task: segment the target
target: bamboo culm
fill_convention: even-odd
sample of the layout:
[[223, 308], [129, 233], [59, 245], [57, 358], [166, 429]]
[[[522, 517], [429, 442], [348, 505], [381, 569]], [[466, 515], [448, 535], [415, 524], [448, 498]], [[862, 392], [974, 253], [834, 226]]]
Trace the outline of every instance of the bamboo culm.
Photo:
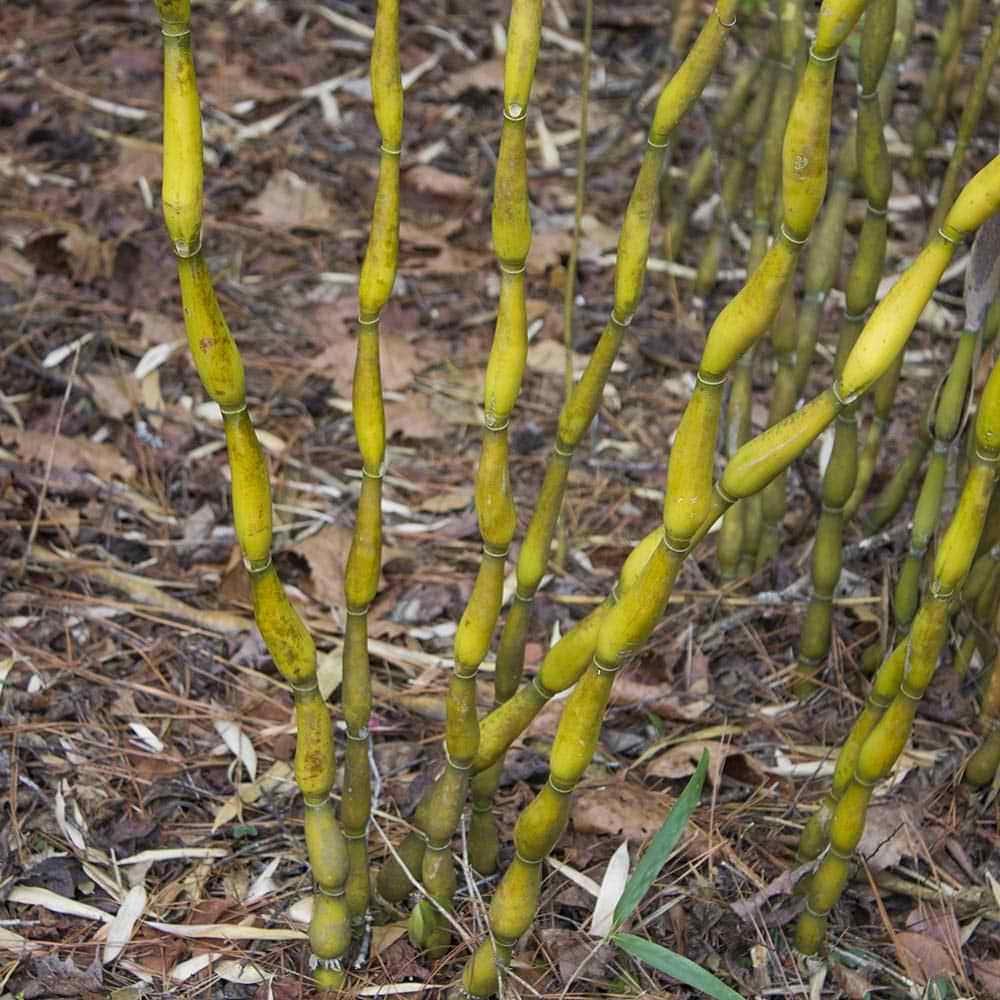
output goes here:
[[268, 467], [247, 408], [242, 361], [218, 304], [202, 251], [203, 159], [201, 117], [192, 50], [189, 0], [157, 0], [164, 54], [163, 167], [162, 203], [166, 227], [176, 256], [187, 337], [194, 364], [207, 394], [218, 404], [222, 414], [232, 479], [233, 520], [251, 585], [256, 623], [275, 664], [292, 690], [298, 734], [295, 762], [296, 779], [305, 803], [305, 834], [308, 857], [316, 887], [309, 936], [312, 968], [319, 986], [337, 989], [344, 984], [343, 958], [350, 944], [350, 918], [345, 890], [349, 869], [348, 849], [329, 796], [336, 776], [331, 716], [318, 688], [315, 647], [308, 631], [289, 600], [271, 559], [272, 515]]
[[354, 532], [345, 570], [346, 619], [344, 632], [342, 701], [347, 740], [340, 819], [351, 862], [346, 896], [355, 928], [363, 928], [368, 914], [370, 891], [367, 838], [371, 807], [370, 742], [371, 686], [368, 647], [368, 609], [376, 594], [381, 566], [381, 498], [385, 461], [385, 422], [381, 383], [379, 342], [382, 311], [392, 291], [397, 270], [403, 101], [399, 56], [399, 0], [378, 0], [370, 65], [374, 113], [381, 137], [379, 170], [370, 234], [360, 276], [357, 348], [353, 379], [352, 410], [362, 464], [362, 479]]

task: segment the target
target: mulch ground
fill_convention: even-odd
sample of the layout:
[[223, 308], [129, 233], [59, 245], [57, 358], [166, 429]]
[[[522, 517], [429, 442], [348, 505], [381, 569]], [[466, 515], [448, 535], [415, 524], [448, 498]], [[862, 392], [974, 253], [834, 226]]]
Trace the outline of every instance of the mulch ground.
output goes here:
[[[293, 767], [294, 729], [288, 693], [253, 629], [247, 583], [232, 529], [222, 426], [187, 357], [173, 262], [159, 213], [161, 80], [158, 24], [152, 3], [15, 0], [0, 9], [0, 780], [0, 992], [5, 996], [291, 997], [311, 994], [302, 937], [310, 887]], [[829, 965], [798, 963], [788, 940], [801, 904], [788, 877], [801, 824], [825, 791], [834, 752], [865, 695], [860, 653], [889, 623], [887, 594], [907, 539], [905, 517], [867, 548], [853, 525], [823, 692], [802, 705], [789, 692], [818, 506], [818, 447], [796, 464], [781, 559], [753, 578], [722, 587], [711, 540], [686, 564], [662, 626], [616, 686], [600, 744], [544, 883], [540, 918], [519, 949], [511, 994], [693, 996], [587, 934], [595, 899], [564, 866], [600, 884], [613, 851], [627, 841], [633, 864], [707, 749], [710, 779], [684, 839], [639, 911], [633, 930], [704, 965], [746, 996], [921, 996], [928, 980], [955, 995], [1000, 995], [1000, 816], [993, 793], [970, 794], [957, 777], [976, 740], [975, 680], [939, 670], [893, 781], [877, 795], [859, 865], [831, 924]], [[349, 403], [357, 284], [378, 159], [366, 78], [372, 4], [214, 0], [196, 5], [194, 38], [205, 114], [205, 252], [244, 358], [251, 411], [272, 464], [278, 568], [318, 642], [321, 676], [335, 709], [342, 643], [342, 573], [360, 478]], [[499, 290], [489, 236], [491, 182], [500, 121], [502, 7], [404, 2], [401, 61], [408, 74], [399, 278], [383, 320], [388, 449], [383, 580], [372, 614], [375, 760], [379, 777], [373, 864], [404, 836], [417, 799], [439, 764], [451, 640], [471, 587], [480, 547], [472, 496], [482, 380]], [[724, 279], [704, 302], [690, 290], [711, 212], [699, 210], [674, 270], [652, 269], [598, 417], [573, 466], [565, 510], [565, 550], [540, 590], [526, 663], [533, 673], [550, 641], [602, 600], [627, 552], [661, 517], [666, 460], [708, 325], [739, 284], [744, 218], [723, 259]], [[512, 479], [523, 528], [538, 488], [562, 396], [562, 296], [571, 241], [579, 100], [579, 13], [558, 0], [548, 5], [529, 134], [534, 235], [528, 282], [532, 348], [512, 435]], [[669, 22], [657, 5], [597, 4], [590, 171], [580, 256], [573, 361], [579, 371], [611, 308], [615, 244], [658, 78], [670, 63]], [[961, 274], [945, 283], [914, 336], [877, 487], [900, 459], [961, 324]], [[356, 988], [396, 982], [447, 988], [469, 952], [464, 942], [433, 963], [408, 944], [404, 912], [380, 911]], [[509, 829], [543, 778], [559, 705], [542, 714], [510, 755], [496, 810], [509, 859]], [[896, 172], [888, 273], [898, 272], [924, 239], [929, 188]], [[674, 145], [674, 187], [711, 133], [710, 115], [754, 33], [743, 30]], [[890, 147], [901, 158], [931, 60], [938, 14], [922, 22], [902, 79]], [[491, 882], [463, 885], [456, 918], [472, 937], [481, 934]], [[829, 301], [811, 387], [828, 383], [839, 299]], [[764, 426], [773, 364], [766, 348], [756, 360], [754, 422]], [[851, 53], [838, 83], [835, 135], [842, 136], [854, 107]], [[996, 149], [995, 102], [970, 157], [980, 165]], [[942, 134], [950, 142], [963, 99], [960, 86]], [[860, 198], [850, 211], [849, 255], [864, 211]], [[946, 144], [931, 157], [932, 179], [941, 175]]]

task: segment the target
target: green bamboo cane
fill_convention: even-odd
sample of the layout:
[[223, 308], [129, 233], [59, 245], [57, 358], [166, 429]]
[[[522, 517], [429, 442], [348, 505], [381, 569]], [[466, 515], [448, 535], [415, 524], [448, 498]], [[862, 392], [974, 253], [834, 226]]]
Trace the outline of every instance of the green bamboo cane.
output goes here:
[[932, 582], [905, 642], [903, 671], [898, 692], [861, 742], [851, 778], [838, 801], [829, 824], [830, 848], [810, 882], [805, 909], [796, 929], [796, 946], [805, 954], [814, 954], [822, 942], [829, 914], [841, 894], [849, 876], [851, 859], [863, 832], [867, 807], [877, 782], [888, 776], [909, 738], [917, 708], [933, 676], [947, 639], [951, 605], [972, 565], [993, 492], [1000, 455], [1000, 368], [995, 367], [985, 388], [976, 421], [976, 451], [956, 509], [936, 554]]
[[972, 85], [964, 104], [957, 132], [955, 143], [937, 199], [931, 225], [932, 229], [940, 225], [947, 210], [954, 198], [967, 150], [977, 127], [985, 104], [989, 82], [1000, 51], [1000, 11], [994, 17], [990, 32], [980, 55]]
[[338, 989], [345, 979], [341, 961], [350, 943], [350, 919], [345, 892], [349, 866], [347, 847], [329, 795], [335, 779], [333, 731], [329, 712], [318, 690], [315, 649], [310, 634], [291, 605], [271, 560], [272, 516], [268, 467], [247, 409], [242, 361], [218, 304], [202, 252], [203, 155], [200, 107], [192, 51], [189, 0], [157, 0], [164, 54], [163, 214], [176, 257], [189, 347], [202, 384], [222, 412], [232, 478], [232, 503], [235, 529], [251, 583], [256, 623], [274, 662], [293, 691], [298, 735], [294, 773], [305, 803], [305, 832], [308, 857], [317, 889], [309, 933], [312, 966], [319, 986]]
[[[772, 227], [780, 234], [783, 143], [802, 67], [802, 56], [804, 52], [802, 2], [775, 3], [775, 30], [779, 38], [780, 62], [754, 186], [754, 201], [748, 269], [752, 273], [763, 258]], [[763, 531], [762, 498], [756, 495], [726, 512], [722, 528], [723, 556], [728, 564], [727, 548], [736, 549], [735, 539], [729, 540], [728, 535], [740, 534], [740, 556], [736, 569], [737, 575], [748, 576], [753, 572]], [[730, 402], [736, 404], [730, 417], [749, 434], [749, 413], [743, 410], [750, 405], [752, 377], [756, 351], [753, 345], [737, 362]], [[787, 356], [790, 326], [794, 323], [794, 303], [786, 283], [778, 311], [773, 318], [772, 343], [777, 332], [778, 352]], [[720, 560], [720, 570], [728, 576], [729, 567]], [[736, 527], [730, 528], [727, 522], [735, 519]]]
[[[500, 297], [495, 332], [486, 371], [484, 391], [484, 430], [475, 494], [483, 552], [476, 581], [457, 630], [454, 647], [454, 666], [446, 703], [446, 766], [434, 789], [424, 831], [427, 838], [422, 864], [422, 881], [429, 895], [444, 909], [452, 908], [457, 879], [450, 846], [465, 807], [473, 760], [479, 745], [479, 723], [476, 702], [476, 677], [488, 651], [501, 608], [506, 557], [516, 526], [516, 513], [510, 487], [508, 463], [508, 432], [511, 414], [519, 394], [527, 353], [525, 267], [532, 237], [527, 186], [526, 128], [528, 105], [540, 43], [542, 0], [513, 0], [509, 23], [503, 99], [503, 121], [496, 173], [492, 221], [494, 247], [500, 271]], [[429, 910], [422, 943], [438, 954], [447, 946], [448, 927], [437, 911]]]
[[[891, 184], [891, 168], [883, 134], [883, 122], [878, 97], [878, 85], [887, 61], [896, 23], [896, 0], [873, 0], [866, 13], [860, 56], [860, 79], [856, 153], [862, 186], [867, 200], [866, 215], [847, 283], [846, 309], [841, 325], [833, 376], [838, 378], [862, 328], [866, 314], [874, 302], [884, 265], [887, 237], [887, 207]], [[837, 416], [832, 453], [823, 478], [822, 507], [812, 557], [812, 590], [801, 632], [797, 668], [796, 695], [804, 698], [816, 688], [812, 680], [824, 663], [829, 650], [832, 619], [832, 601], [842, 568], [844, 507], [854, 487], [857, 465], [857, 403], [845, 406]]]
[[357, 350], [353, 380], [353, 417], [362, 463], [362, 481], [353, 536], [345, 571], [346, 622], [343, 655], [342, 703], [347, 737], [340, 819], [350, 858], [347, 900], [355, 927], [363, 927], [368, 914], [370, 891], [367, 839], [371, 805], [370, 744], [371, 685], [368, 646], [368, 609], [376, 594], [381, 564], [381, 497], [385, 458], [385, 423], [380, 372], [379, 342], [381, 313], [391, 293], [396, 274], [398, 254], [400, 157], [402, 136], [403, 104], [398, 45], [399, 0], [378, 0], [370, 65], [374, 112], [381, 138], [379, 172], [369, 239], [360, 276]]
[[[666, 260], [679, 260], [692, 208], [698, 203], [707, 191], [715, 173], [716, 157], [715, 143], [711, 140], [700, 151], [678, 191], [671, 196], [669, 172], [664, 171], [661, 180], [661, 208], [665, 209], [669, 206], [669, 218], [664, 226], [662, 251]], [[748, 59], [742, 63], [712, 119], [713, 136], [720, 136], [733, 127], [747, 104], [750, 92], [768, 67], [759, 59]]]
[[736, 216], [743, 193], [749, 156], [756, 145], [768, 113], [772, 96], [771, 82], [773, 75], [772, 67], [766, 67], [759, 75], [761, 85], [747, 106], [741, 120], [737, 122], [735, 115], [721, 113], [715, 118], [714, 126], [720, 158], [725, 157], [719, 199], [714, 209], [708, 234], [704, 240], [694, 283], [695, 293], [704, 297], [714, 287], [725, 247], [728, 241], [728, 223]]

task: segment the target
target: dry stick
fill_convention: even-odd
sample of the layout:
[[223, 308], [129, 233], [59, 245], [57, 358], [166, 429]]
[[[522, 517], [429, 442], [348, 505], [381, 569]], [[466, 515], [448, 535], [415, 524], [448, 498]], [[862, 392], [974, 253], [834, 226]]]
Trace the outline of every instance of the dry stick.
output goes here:
[[376, 595], [381, 567], [382, 529], [382, 487], [385, 464], [385, 420], [381, 384], [379, 342], [381, 313], [392, 292], [398, 261], [399, 198], [403, 103], [399, 56], [399, 0], [378, 0], [370, 64], [374, 113], [381, 137], [380, 164], [369, 239], [359, 281], [358, 335], [352, 394], [352, 412], [362, 464], [362, 480], [353, 536], [344, 575], [346, 615], [344, 631], [342, 699], [346, 736], [343, 792], [340, 807], [340, 822], [348, 848], [350, 871], [346, 891], [354, 932], [362, 930], [368, 919], [370, 888], [368, 857], [368, 827], [372, 803], [371, 738], [368, 727], [372, 703], [368, 635], [368, 610]]
[[350, 919], [344, 888], [348, 873], [347, 845], [338, 825], [330, 795], [335, 777], [333, 731], [329, 712], [318, 688], [314, 641], [288, 599], [271, 559], [272, 515], [268, 467], [247, 409], [242, 361], [218, 304], [202, 252], [203, 163], [201, 116], [191, 47], [190, 0], [158, 0], [164, 55], [163, 215], [177, 261], [189, 347], [202, 384], [222, 412], [232, 477], [232, 500], [235, 529], [251, 582], [256, 622], [277, 667], [292, 687], [297, 721], [296, 779], [305, 801], [306, 848], [317, 888], [309, 936], [312, 953], [310, 964], [321, 987], [339, 988], [345, 980], [342, 961], [350, 942]]

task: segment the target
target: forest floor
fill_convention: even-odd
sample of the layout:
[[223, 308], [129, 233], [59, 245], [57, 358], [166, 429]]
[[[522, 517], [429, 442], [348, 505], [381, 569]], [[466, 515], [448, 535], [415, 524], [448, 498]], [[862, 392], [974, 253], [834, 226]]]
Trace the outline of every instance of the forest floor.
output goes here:
[[[13, 0], [0, 9], [0, 744], [0, 995], [294, 997], [311, 994], [301, 920], [311, 890], [292, 766], [294, 729], [289, 695], [252, 626], [248, 586], [233, 532], [222, 428], [187, 356], [174, 264], [159, 212], [161, 59], [154, 5], [126, 0]], [[962, 682], [946, 661], [928, 694], [893, 780], [877, 793], [859, 864], [830, 924], [830, 965], [811, 969], [796, 959], [789, 940], [802, 902], [790, 892], [798, 830], [826, 790], [834, 754], [865, 694], [860, 653], [890, 623], [888, 593], [907, 540], [906, 516], [864, 548], [853, 524], [823, 691], [803, 704], [791, 697], [794, 653], [808, 591], [810, 541], [818, 510], [818, 447], [795, 466], [781, 559], [752, 578], [721, 587], [711, 538], [685, 566], [662, 626], [615, 686], [597, 754], [575, 797], [569, 828], [545, 871], [539, 920], [517, 951], [511, 996], [694, 995], [588, 935], [595, 897], [567, 869], [600, 883], [613, 852], [627, 841], [633, 864], [707, 749], [710, 780], [685, 834], [632, 928], [709, 969], [746, 996], [921, 996], [929, 980], [948, 995], [1000, 996], [1000, 815], [995, 795], [962, 787], [961, 766], [977, 742], [975, 676]], [[372, 4], [213, 0], [195, 5], [194, 39], [206, 120], [205, 253], [243, 356], [251, 410], [272, 464], [278, 567], [317, 641], [324, 690], [336, 690], [342, 646], [342, 573], [360, 479], [349, 401], [357, 285], [379, 145], [365, 85]], [[380, 780], [370, 856], [376, 866], [407, 830], [416, 800], [439, 764], [451, 641], [480, 556], [471, 485], [480, 435], [480, 394], [499, 288], [489, 242], [490, 188], [500, 124], [500, 4], [403, 3], [402, 62], [408, 74], [399, 286], [383, 318], [388, 435], [383, 582], [372, 610], [375, 759]], [[716, 291], [699, 302], [690, 282], [707, 223], [700, 212], [673, 273], [652, 268], [597, 420], [572, 469], [565, 511], [566, 556], [540, 589], [526, 668], [536, 670], [549, 640], [602, 600], [630, 547], [660, 519], [669, 442], [685, 403], [707, 325], [738, 286], [745, 250], [731, 242]], [[523, 527], [537, 491], [563, 394], [562, 295], [571, 240], [579, 90], [579, 17], [548, 3], [533, 103], [530, 156], [534, 235], [528, 278], [532, 347], [512, 435], [512, 481]], [[590, 173], [580, 258], [573, 366], [581, 366], [610, 310], [616, 236], [644, 139], [652, 89], [670, 57], [661, 5], [597, 4]], [[962, 321], [960, 275], [945, 283], [914, 335], [876, 487], [904, 452]], [[431, 963], [408, 944], [404, 914], [382, 914], [356, 988], [415, 982], [428, 997], [455, 982], [467, 944]], [[511, 825], [543, 780], [559, 704], [545, 710], [510, 755], [496, 807], [507, 863]], [[927, 189], [896, 172], [887, 273], [898, 273], [924, 239]], [[937, 25], [921, 21], [897, 102], [895, 153], [905, 153]], [[674, 146], [672, 171], [681, 181], [737, 60], [735, 43]], [[456, 917], [471, 937], [482, 933], [488, 884], [461, 893]], [[831, 296], [811, 387], [827, 384], [840, 299]], [[754, 425], [764, 426], [773, 363], [765, 349], [756, 363]], [[842, 137], [854, 105], [849, 57], [838, 85], [834, 136]], [[997, 145], [991, 124], [971, 155], [980, 164]], [[864, 207], [859, 198], [851, 209], [850, 253]], [[105, 946], [126, 927], [126, 947]], [[479, 704], [492, 701], [488, 671]]]

